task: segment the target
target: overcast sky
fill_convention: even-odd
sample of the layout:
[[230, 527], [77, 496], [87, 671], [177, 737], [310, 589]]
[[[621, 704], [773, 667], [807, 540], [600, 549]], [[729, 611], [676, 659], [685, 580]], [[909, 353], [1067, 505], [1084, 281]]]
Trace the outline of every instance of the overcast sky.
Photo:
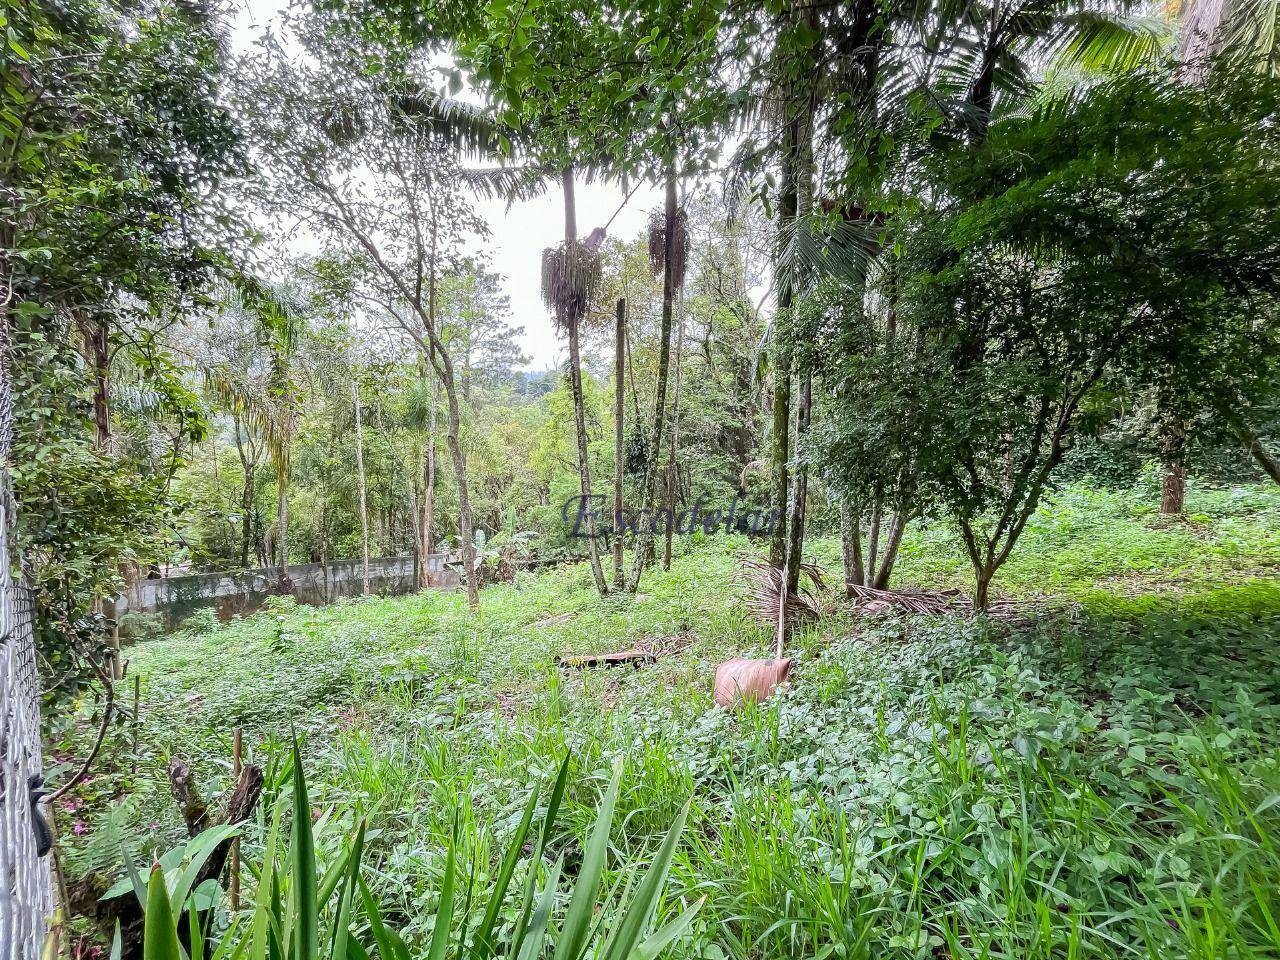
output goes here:
[[[488, 223], [491, 235], [483, 247], [490, 268], [501, 275], [511, 303], [511, 322], [524, 328], [522, 350], [531, 357], [530, 368], [542, 370], [561, 362], [567, 349], [553, 333], [552, 321], [540, 298], [541, 251], [563, 240], [563, 201], [558, 189], [533, 200], [519, 202], [508, 208], [504, 201], [478, 201], [475, 207]], [[576, 192], [579, 235], [584, 236], [596, 227], [604, 225], [624, 201], [624, 190], [614, 185], [577, 183]], [[236, 0], [231, 41], [238, 52], [246, 47], [276, 20], [278, 15], [287, 5], [287, 0]], [[661, 203], [661, 192], [648, 184], [640, 185], [610, 226], [610, 236], [628, 240], [646, 229], [649, 211]]]

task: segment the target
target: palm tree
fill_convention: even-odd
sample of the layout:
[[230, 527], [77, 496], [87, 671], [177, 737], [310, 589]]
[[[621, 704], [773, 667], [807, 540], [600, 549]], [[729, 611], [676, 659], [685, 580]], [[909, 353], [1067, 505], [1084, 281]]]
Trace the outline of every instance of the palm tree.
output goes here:
[[[569, 371], [574, 410], [576, 447], [583, 509], [591, 516], [593, 500], [588, 456], [580, 347], [580, 326], [598, 286], [600, 277], [599, 245], [603, 238], [603, 231], [594, 232], [584, 243], [577, 239], [576, 211], [573, 169], [567, 167], [562, 175], [565, 215], [565, 240], [561, 246], [543, 250], [542, 293], [545, 304], [554, 311], [556, 325], [567, 333], [569, 341]], [[588, 520], [588, 545], [591, 570], [600, 596], [608, 594], [608, 586], [604, 576], [594, 524]]]
[[278, 588], [282, 593], [290, 591], [288, 575], [288, 492], [291, 479], [293, 441], [298, 427], [301, 405], [296, 377], [299, 342], [305, 326], [304, 308], [299, 299], [284, 287], [275, 287], [246, 274], [237, 274], [230, 279], [221, 308], [249, 315], [261, 351], [259, 368], [246, 375], [222, 363], [211, 365], [203, 372], [211, 392], [261, 437], [276, 475], [277, 499], [277, 524]]

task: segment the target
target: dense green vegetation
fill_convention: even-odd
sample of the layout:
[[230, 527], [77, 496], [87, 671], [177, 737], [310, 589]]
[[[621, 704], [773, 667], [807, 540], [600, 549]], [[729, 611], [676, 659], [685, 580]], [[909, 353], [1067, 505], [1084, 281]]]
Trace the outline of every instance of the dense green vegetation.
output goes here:
[[[1187, 523], [1161, 520], [1143, 491], [1107, 494], [1072, 485], [1040, 509], [1001, 595], [1026, 604], [997, 618], [858, 616], [843, 603], [792, 639], [799, 662], [787, 693], [758, 708], [728, 713], [709, 702], [711, 672], [722, 657], [760, 654], [770, 633], [744, 613], [740, 556], [752, 551], [744, 539], [691, 543], [632, 600], [598, 597], [587, 564], [486, 589], [476, 616], [459, 593], [430, 593], [304, 609], [288, 602], [222, 627], [200, 624], [128, 652], [144, 679], [138, 772], [97, 777], [95, 789], [124, 801], [92, 816], [75, 864], [114, 867], [121, 842], [137, 862], [183, 839], [163, 768], [173, 754], [189, 758], [211, 790], [226, 782], [231, 726], [243, 724], [253, 759], [286, 757], [291, 729], [300, 736], [315, 806], [334, 811], [318, 842], [322, 867], [334, 857], [360, 816], [367, 818], [366, 879], [416, 954], [431, 939], [443, 867], [457, 818], [459, 873], [484, 891], [534, 786], [549, 790], [566, 755], [570, 776], [548, 848], [572, 870], [616, 763], [621, 772], [609, 873], [651, 856], [684, 803], [693, 802], [659, 915], [669, 918], [705, 897], [690, 934], [675, 945], [672, 956], [1273, 956], [1280, 945], [1275, 925], [1280, 776], [1280, 665], [1274, 649], [1280, 622], [1280, 494], [1249, 486], [1193, 494]], [[964, 584], [967, 566], [954, 535], [931, 525], [904, 547], [905, 577], [937, 585]], [[557, 655], [622, 648], [652, 642], [661, 657], [635, 671], [565, 670]], [[250, 828], [245, 857], [256, 857], [265, 836]], [[838, 544], [818, 546], [834, 562]], [[514, 922], [515, 897], [500, 922]]]
[[[535, 960], [818, 957], [1280, 957], [1280, 576], [1280, 0], [1194, 0], [1150, 10], [1121, 0], [280, 0], [262, 29], [206, 0], [2, 0], [0, 21], [0, 489], [14, 590], [30, 590], [49, 764], [2, 798], [34, 823], [49, 808], [57, 902], [46, 952], [89, 960], [115, 941], [116, 960]], [[119, 605], [145, 578], [271, 568], [266, 609], [223, 625], [209, 608], [178, 625]], [[359, 599], [302, 607], [301, 563], [355, 562]], [[718, 662], [777, 650], [762, 702], [710, 691]], [[370, 559], [413, 554], [413, 594], [379, 598]], [[584, 664], [584, 654], [629, 651], [637, 668]]]

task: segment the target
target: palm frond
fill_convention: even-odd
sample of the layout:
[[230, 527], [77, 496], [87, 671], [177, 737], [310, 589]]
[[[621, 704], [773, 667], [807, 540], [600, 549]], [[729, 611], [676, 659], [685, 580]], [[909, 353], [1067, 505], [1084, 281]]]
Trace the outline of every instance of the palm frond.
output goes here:
[[504, 199], [509, 203], [538, 197], [545, 193], [552, 180], [552, 172], [538, 165], [529, 165], [505, 167], [465, 168], [459, 171], [459, 179], [472, 192], [485, 199]]
[[543, 301], [553, 312], [557, 328], [567, 330], [584, 316], [601, 280], [601, 262], [599, 254], [585, 243], [577, 241], [543, 249], [541, 289]]
[[505, 138], [510, 132], [493, 118], [472, 105], [439, 95], [422, 84], [404, 83], [390, 93], [389, 101], [396, 118], [419, 127], [425, 127], [444, 144], [464, 156], [488, 158], [499, 155]]
[[1094, 73], [1131, 71], [1156, 63], [1171, 51], [1174, 38], [1173, 28], [1161, 18], [1149, 16], [1120, 16], [1090, 11], [1086, 11], [1060, 18], [1057, 34], [1049, 40], [1049, 51], [1059, 68], [1083, 70]]
[[1280, 0], [1203, 0], [1194, 7], [1201, 11], [1199, 30], [1206, 30], [1214, 5], [1220, 10], [1220, 24], [1208, 52], [1220, 51], [1228, 58], [1271, 74], [1280, 73]]
[[824, 278], [835, 278], [850, 282], [861, 279], [881, 252], [882, 246], [881, 230], [874, 218], [831, 221], [827, 216], [808, 215], [799, 217], [780, 225], [779, 272], [790, 277], [793, 291], [803, 294]]

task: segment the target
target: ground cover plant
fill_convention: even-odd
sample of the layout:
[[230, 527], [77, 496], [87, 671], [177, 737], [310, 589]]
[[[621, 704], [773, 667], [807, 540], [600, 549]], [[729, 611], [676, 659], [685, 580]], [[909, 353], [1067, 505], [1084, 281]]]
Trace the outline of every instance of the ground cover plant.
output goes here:
[[[1280, 951], [1280, 850], [1280, 589], [1275, 494], [1261, 486], [1194, 493], [1185, 524], [1171, 525], [1146, 507], [1141, 491], [1109, 494], [1068, 486], [1039, 509], [1001, 595], [1028, 602], [1013, 618], [856, 616], [840, 605], [793, 638], [798, 663], [788, 690], [761, 706], [730, 713], [710, 705], [710, 674], [721, 657], [760, 654], [770, 633], [743, 613], [740, 559], [753, 548], [733, 538], [691, 545], [635, 599], [598, 597], [586, 564], [487, 589], [475, 618], [459, 593], [430, 593], [309, 608], [285, 602], [227, 626], [196, 625], [128, 651], [144, 680], [139, 768], [96, 778], [120, 803], [86, 823], [72, 862], [120, 872], [120, 842], [137, 862], [184, 839], [163, 771], [172, 755], [188, 758], [212, 789], [226, 779], [232, 725], [244, 725], [251, 758], [288, 757], [290, 732], [301, 737], [321, 872], [338, 862], [359, 821], [366, 822], [363, 877], [379, 916], [398, 931], [410, 956], [427, 956], [443, 915], [442, 878], [452, 870], [483, 903], [524, 820], [531, 790], [551, 791], [566, 756], [564, 791], [541, 857], [522, 852], [511, 887], [543, 882], [555, 863], [575, 877], [615, 771], [619, 778], [601, 916], [611, 917], [627, 865], [648, 863], [688, 804], [688, 822], [653, 922], [660, 926], [703, 904], [667, 956], [1028, 957], [1273, 957]], [[903, 548], [912, 578], [966, 587], [963, 548], [928, 523]], [[564, 670], [555, 657], [660, 640], [661, 657], [635, 671]], [[268, 813], [242, 839], [247, 864], [272, 844]], [[374, 944], [368, 905], [351, 904], [352, 935]], [[289, 802], [287, 777], [269, 775], [263, 810]], [[493, 922], [505, 936], [520, 922], [520, 899], [512, 896]], [[822, 544], [834, 566], [839, 545]]]

